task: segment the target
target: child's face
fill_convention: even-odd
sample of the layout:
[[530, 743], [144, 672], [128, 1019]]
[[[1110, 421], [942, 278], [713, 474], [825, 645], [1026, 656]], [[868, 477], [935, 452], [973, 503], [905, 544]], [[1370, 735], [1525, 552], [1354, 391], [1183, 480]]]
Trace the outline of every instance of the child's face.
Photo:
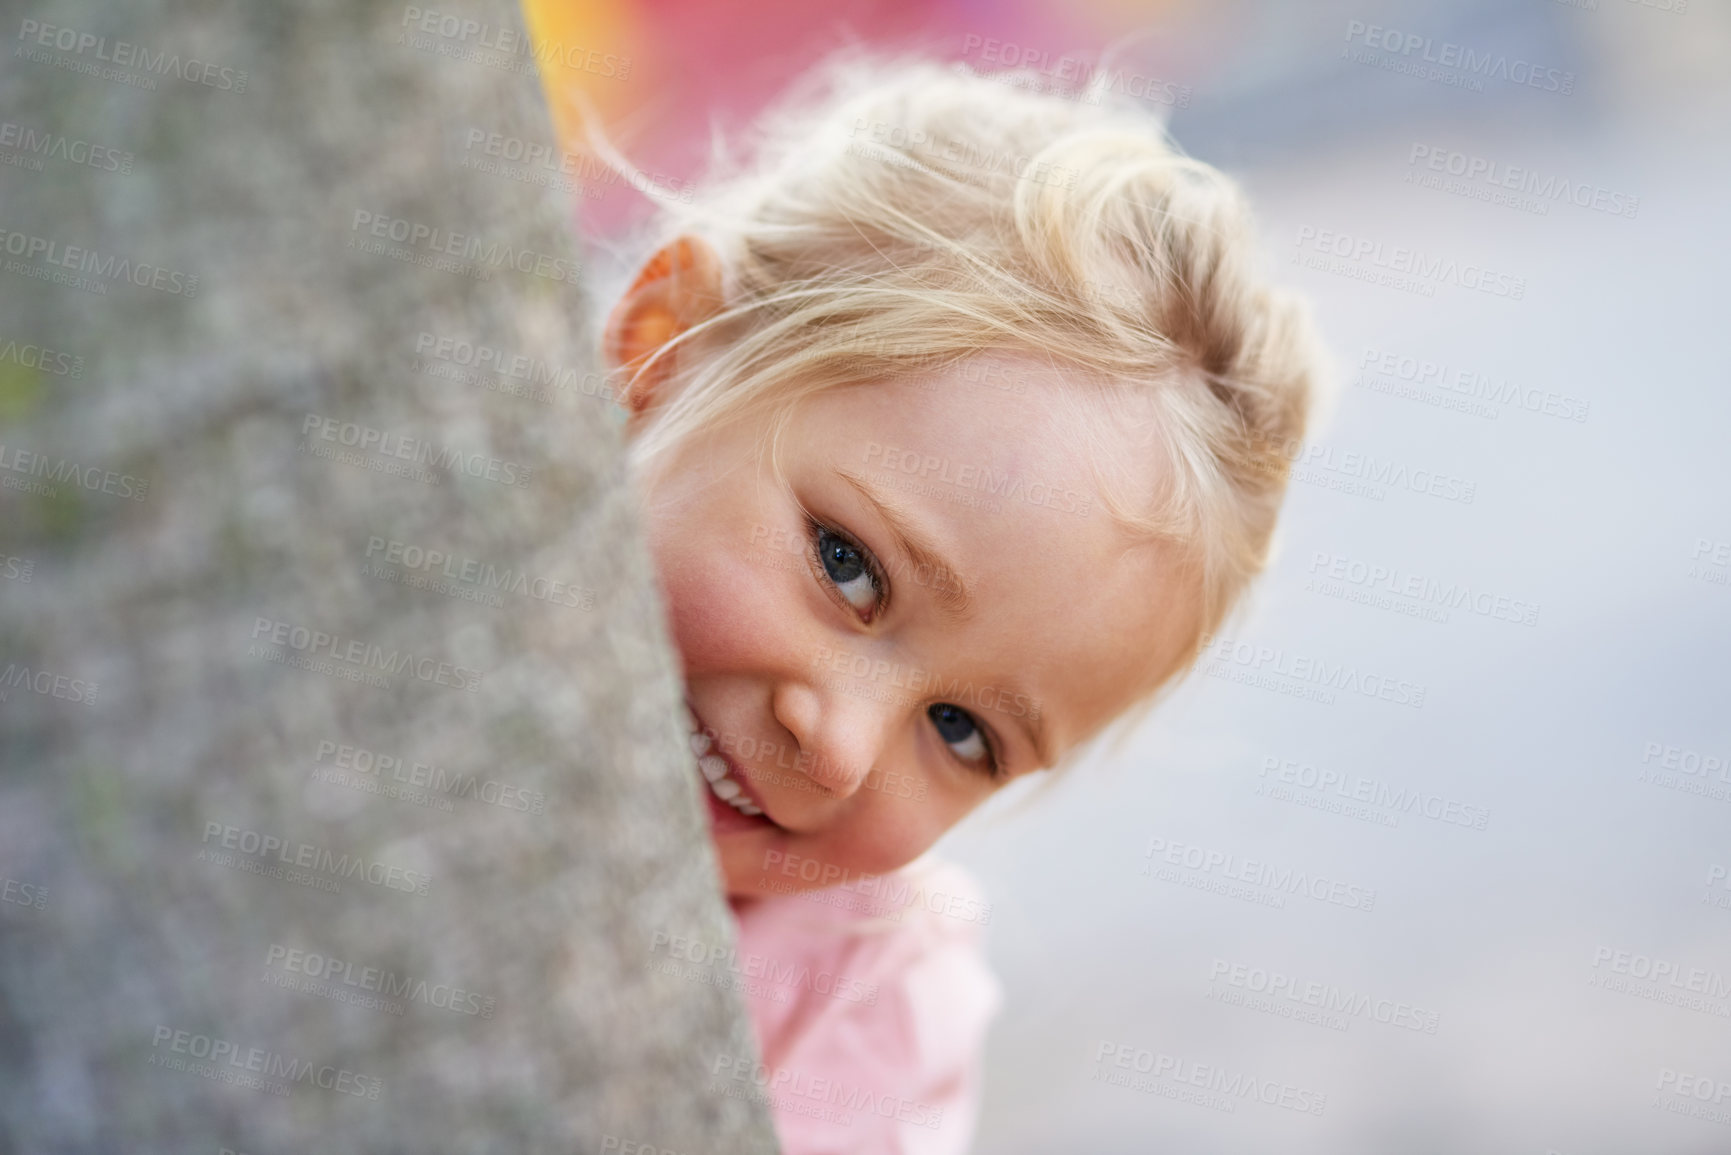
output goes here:
[[649, 535], [696, 724], [713, 834], [729, 894], [745, 897], [835, 884], [905, 866], [1006, 781], [1050, 764], [1145, 693], [1177, 660], [1192, 623], [1196, 593], [1173, 569], [1166, 548], [1132, 540], [1104, 508], [1087, 462], [1089, 423], [1055, 403], [1065, 383], [1018, 366], [1019, 394], [982, 382], [978, 365], [931, 382], [831, 390], [802, 405], [782, 442], [783, 487], [760, 459], [753, 427], [726, 430], [687, 442], [650, 493]]

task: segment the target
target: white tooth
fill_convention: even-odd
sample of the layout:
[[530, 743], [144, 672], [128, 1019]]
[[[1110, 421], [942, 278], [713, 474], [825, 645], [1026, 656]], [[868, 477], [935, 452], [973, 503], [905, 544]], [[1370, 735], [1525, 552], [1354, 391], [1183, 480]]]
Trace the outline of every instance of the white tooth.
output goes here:
[[727, 770], [727, 762], [719, 756], [710, 754], [699, 756], [699, 767], [704, 776], [709, 782], [714, 783], [726, 777]]
[[724, 777], [718, 780], [712, 780], [711, 785], [713, 792], [725, 800], [729, 800], [739, 794], [741, 789], [737, 783], [730, 779]]
[[736, 809], [743, 810], [750, 802], [749, 797], [742, 792], [726, 800]]
[[694, 755], [700, 757], [707, 754], [712, 744], [712, 740], [708, 735], [700, 733], [692, 733], [689, 738], [690, 747]]
[[749, 816], [755, 816], [760, 815], [764, 812], [754, 804], [748, 802], [738, 805], [740, 812]]

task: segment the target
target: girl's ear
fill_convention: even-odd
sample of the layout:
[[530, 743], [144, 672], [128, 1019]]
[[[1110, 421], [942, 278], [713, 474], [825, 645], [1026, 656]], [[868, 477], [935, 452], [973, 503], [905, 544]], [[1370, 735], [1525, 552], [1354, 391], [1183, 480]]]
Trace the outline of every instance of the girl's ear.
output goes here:
[[617, 397], [634, 418], [667, 399], [658, 395], [671, 373], [675, 354], [647, 363], [668, 342], [720, 310], [723, 304], [722, 265], [712, 246], [698, 236], [684, 235], [664, 246], [649, 259], [609, 315], [603, 332], [602, 353], [610, 370], [624, 373], [628, 383]]

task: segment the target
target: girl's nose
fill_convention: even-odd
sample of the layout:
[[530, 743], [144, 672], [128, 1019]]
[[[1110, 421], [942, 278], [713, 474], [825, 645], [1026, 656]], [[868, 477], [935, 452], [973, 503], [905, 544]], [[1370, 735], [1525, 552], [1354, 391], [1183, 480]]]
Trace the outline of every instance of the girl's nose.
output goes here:
[[890, 706], [828, 687], [814, 686], [802, 680], [787, 679], [774, 689], [771, 706], [778, 721], [793, 737], [800, 751], [799, 765], [804, 773], [834, 796], [847, 798], [861, 787], [885, 747], [892, 722]]

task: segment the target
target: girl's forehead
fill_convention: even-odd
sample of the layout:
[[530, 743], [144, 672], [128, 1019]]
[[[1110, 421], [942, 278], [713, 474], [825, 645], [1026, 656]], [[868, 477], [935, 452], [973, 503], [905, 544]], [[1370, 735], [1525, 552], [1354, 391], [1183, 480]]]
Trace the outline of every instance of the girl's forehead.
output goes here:
[[915, 377], [824, 391], [801, 406], [801, 416], [814, 423], [875, 432], [902, 431], [907, 440], [922, 442], [921, 448], [944, 443], [1008, 465], [1060, 465], [1066, 458], [1080, 458], [1100, 449], [1101, 436], [1124, 424], [1114, 420], [1107, 390], [1098, 382], [1023, 358], [984, 355]]
[[898, 473], [906, 484], [936, 480], [941, 486], [979, 482], [993, 498], [1005, 486], [1019, 496], [1030, 487], [1036, 497], [1060, 482], [1067, 491], [1090, 495], [1089, 508], [1098, 508], [1103, 495], [1120, 509], [1148, 509], [1171, 475], [1145, 390], [1053, 366], [1028, 355], [986, 354], [920, 376], [828, 390], [808, 399], [795, 410], [796, 441], [844, 463]]

